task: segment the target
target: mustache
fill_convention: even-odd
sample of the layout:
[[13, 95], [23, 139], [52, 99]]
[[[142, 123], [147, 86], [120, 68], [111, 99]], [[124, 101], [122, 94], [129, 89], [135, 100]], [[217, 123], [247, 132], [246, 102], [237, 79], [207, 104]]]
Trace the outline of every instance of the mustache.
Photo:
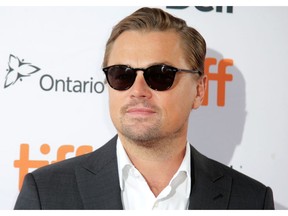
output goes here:
[[120, 108], [121, 112], [122, 113], [126, 113], [127, 110], [131, 108], [137, 107], [141, 107], [148, 108], [156, 112], [159, 112], [160, 108], [157, 106], [153, 104], [152, 104], [145, 99], [141, 100], [135, 100], [131, 101], [127, 104]]

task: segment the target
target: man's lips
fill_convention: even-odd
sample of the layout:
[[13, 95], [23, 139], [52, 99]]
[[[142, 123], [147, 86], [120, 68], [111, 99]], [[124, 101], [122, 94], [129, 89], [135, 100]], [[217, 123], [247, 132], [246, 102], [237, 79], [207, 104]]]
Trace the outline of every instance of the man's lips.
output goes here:
[[127, 113], [129, 114], [136, 115], [151, 115], [157, 113], [152, 109], [143, 107], [141, 108], [131, 108], [127, 109]]

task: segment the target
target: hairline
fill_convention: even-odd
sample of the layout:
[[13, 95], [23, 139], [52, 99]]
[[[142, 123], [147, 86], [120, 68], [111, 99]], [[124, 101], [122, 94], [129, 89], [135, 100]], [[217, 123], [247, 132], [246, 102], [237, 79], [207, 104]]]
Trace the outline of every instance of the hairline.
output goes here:
[[139, 32], [143, 33], [160, 32], [171, 32], [175, 33], [178, 37], [178, 39], [180, 42], [180, 46], [183, 51], [184, 59], [185, 57], [185, 62], [191, 67], [193, 67], [187, 58], [189, 56], [187, 52], [188, 52], [185, 48], [185, 40], [184, 40], [182, 35], [178, 32], [176, 28], [174, 28], [170, 27], [172, 28], [162, 29], [144, 28], [137, 28], [133, 29], [133, 28], [122, 31], [115, 39], [108, 44], [107, 43], [106, 50], [104, 60], [102, 66], [102, 67], [106, 67], [109, 66], [108, 63], [111, 52], [113, 48], [113, 46], [116, 41], [123, 33], [128, 32]]

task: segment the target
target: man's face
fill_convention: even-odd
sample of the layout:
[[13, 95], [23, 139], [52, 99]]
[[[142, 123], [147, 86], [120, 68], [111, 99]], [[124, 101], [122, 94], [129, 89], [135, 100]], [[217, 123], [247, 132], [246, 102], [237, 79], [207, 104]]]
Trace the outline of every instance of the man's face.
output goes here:
[[[181, 72], [176, 73], [175, 79], [172, 87], [165, 91], [157, 91], [152, 89], [147, 85], [143, 76], [143, 71], [138, 71], [134, 84], [128, 90], [120, 91], [115, 90], [109, 87], [109, 105], [111, 118], [118, 132], [119, 136], [123, 136], [137, 142], [151, 142], [167, 138], [172, 138], [176, 136], [187, 136], [188, 119], [191, 109], [195, 109], [199, 107], [203, 98], [205, 85], [203, 80], [197, 81], [197, 74]], [[191, 69], [185, 60], [184, 55], [179, 36], [177, 33], [170, 31], [161, 32], [155, 31], [151, 32], [131, 31], [126, 31], [119, 36], [114, 43], [108, 61], [108, 66], [118, 64], [127, 65], [136, 68], [146, 68], [152, 65], [159, 64], [164, 64], [183, 69]]]

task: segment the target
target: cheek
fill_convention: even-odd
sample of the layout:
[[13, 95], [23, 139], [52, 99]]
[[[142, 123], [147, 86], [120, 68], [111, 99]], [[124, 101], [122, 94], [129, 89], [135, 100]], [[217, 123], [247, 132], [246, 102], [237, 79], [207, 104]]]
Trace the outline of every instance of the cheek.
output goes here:
[[168, 97], [165, 98], [165, 100], [159, 98], [159, 102], [160, 100], [162, 102], [163, 116], [166, 120], [168, 124], [168, 125], [175, 124], [181, 124], [185, 121], [187, 120], [192, 109], [192, 106], [193, 96], [190, 92], [190, 94], [179, 94], [175, 93], [175, 94], [171, 92]]
[[193, 85], [193, 83], [186, 83], [184, 81], [182, 85], [178, 85], [177, 88], [171, 90], [168, 95], [167, 100], [169, 104], [169, 106], [173, 107], [177, 113], [185, 112], [189, 112], [192, 110], [193, 104], [195, 100], [196, 96], [196, 86]]

